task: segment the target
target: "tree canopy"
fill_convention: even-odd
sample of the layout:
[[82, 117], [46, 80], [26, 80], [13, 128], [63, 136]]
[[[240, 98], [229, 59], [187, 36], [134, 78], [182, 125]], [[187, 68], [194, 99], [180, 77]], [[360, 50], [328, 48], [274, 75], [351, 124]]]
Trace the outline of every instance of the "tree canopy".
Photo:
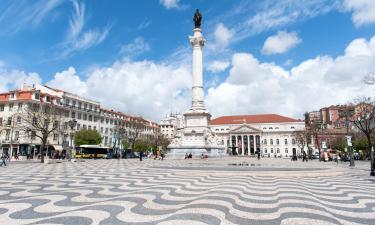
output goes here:
[[102, 138], [100, 134], [95, 130], [90, 130], [84, 129], [75, 133], [75, 145], [78, 146], [87, 144], [88, 145], [97, 145], [101, 143]]

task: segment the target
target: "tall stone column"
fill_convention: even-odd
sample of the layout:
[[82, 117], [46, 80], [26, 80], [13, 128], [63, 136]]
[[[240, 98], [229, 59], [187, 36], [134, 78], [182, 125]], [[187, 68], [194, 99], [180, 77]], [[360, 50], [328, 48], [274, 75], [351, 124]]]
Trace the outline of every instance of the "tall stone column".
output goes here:
[[192, 105], [191, 109], [194, 111], [201, 110], [205, 110], [204, 103], [203, 77], [202, 54], [202, 49], [204, 45], [205, 41], [200, 28], [196, 28], [192, 31], [194, 31], [194, 35], [189, 37], [190, 43], [192, 44], [193, 50], [193, 58], [192, 65], [193, 63], [192, 70], [193, 75], [192, 98]]

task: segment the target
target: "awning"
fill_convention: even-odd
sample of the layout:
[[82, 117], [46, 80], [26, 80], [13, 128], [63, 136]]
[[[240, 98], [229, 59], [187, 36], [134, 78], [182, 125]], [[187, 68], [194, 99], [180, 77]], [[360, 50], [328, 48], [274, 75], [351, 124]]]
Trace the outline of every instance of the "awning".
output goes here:
[[54, 149], [57, 151], [62, 151], [63, 149], [62, 145], [53, 145]]

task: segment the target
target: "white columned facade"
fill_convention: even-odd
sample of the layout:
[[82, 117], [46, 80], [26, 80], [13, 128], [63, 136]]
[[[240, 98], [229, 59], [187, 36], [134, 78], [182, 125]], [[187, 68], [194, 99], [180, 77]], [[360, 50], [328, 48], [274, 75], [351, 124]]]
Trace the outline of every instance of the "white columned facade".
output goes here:
[[248, 153], [246, 154], [250, 155], [250, 135], [246, 135], [248, 136], [248, 144], [247, 142], [248, 148]]
[[241, 138], [241, 150], [242, 150], [241, 154], [244, 155], [244, 135], [242, 135]]

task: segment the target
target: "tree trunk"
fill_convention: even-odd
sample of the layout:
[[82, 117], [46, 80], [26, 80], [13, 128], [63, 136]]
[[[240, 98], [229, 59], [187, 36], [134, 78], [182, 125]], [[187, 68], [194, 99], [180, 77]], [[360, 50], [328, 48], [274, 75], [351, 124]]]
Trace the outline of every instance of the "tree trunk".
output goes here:
[[319, 135], [315, 134], [315, 141], [318, 147], [319, 155], [319, 161], [321, 161], [321, 148], [318, 140], [318, 136]]
[[43, 140], [40, 148], [41, 163], [44, 163], [44, 151], [45, 143]]

